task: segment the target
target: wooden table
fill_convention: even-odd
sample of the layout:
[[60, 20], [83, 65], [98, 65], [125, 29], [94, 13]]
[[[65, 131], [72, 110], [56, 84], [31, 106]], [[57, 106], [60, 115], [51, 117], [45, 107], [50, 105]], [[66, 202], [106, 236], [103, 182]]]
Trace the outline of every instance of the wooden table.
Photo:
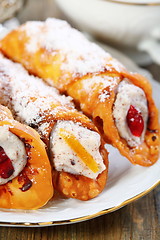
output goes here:
[[[160, 240], [160, 186], [159, 186], [147, 195], [137, 201], [130, 204], [115, 212], [84, 222], [74, 224], [40, 228], [24, 228], [0, 227], [0, 240], [69, 240], [138, 240]], [[20, 20], [23, 21], [27, 20], [29, 15], [29, 19], [44, 19], [48, 16], [58, 16], [57, 9], [53, 8], [53, 0], [30, 0], [26, 6], [26, 9], [22, 12], [19, 15]], [[146, 68], [153, 74], [154, 78], [160, 82], [160, 67], [153, 64]], [[48, 7], [46, 12], [46, 6]]]

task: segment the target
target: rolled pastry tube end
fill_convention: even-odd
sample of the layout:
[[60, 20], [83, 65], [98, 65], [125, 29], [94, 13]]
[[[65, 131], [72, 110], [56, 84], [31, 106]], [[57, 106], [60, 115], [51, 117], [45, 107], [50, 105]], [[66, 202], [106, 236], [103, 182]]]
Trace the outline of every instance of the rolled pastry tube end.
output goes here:
[[54, 182], [58, 182], [57, 186], [59, 191], [65, 196], [68, 197], [77, 198], [81, 200], [87, 200], [96, 197], [103, 189], [106, 183], [107, 171], [108, 171], [107, 154], [101, 141], [100, 136], [97, 132], [92, 129], [91, 130], [78, 123], [74, 123], [73, 121], [57, 121], [52, 130], [50, 139], [51, 153], [54, 157], [53, 160], [55, 169], [58, 175], [55, 174], [56, 177]]
[[[95, 44], [87, 40], [81, 33], [74, 29], [65, 21], [54, 19], [48, 19], [44, 22], [28, 22], [10, 33], [0, 41], [0, 48], [4, 54], [15, 61], [22, 63], [30, 72], [42, 78], [51, 85], [72, 97], [77, 105], [86, 114], [91, 117], [106, 141], [111, 144], [119, 150], [121, 154], [128, 158], [134, 164], [138, 164], [144, 166], [149, 166], [155, 163], [159, 157], [159, 147], [160, 143], [158, 117], [158, 112], [152, 97], [151, 87], [148, 81], [142, 76], [138, 74], [129, 73], [124, 66]], [[134, 105], [130, 102], [125, 110], [124, 120], [118, 121], [118, 105], [122, 107], [123, 101], [118, 99], [128, 97], [119, 95], [121, 91], [125, 88], [121, 87], [126, 78], [131, 89], [137, 87], [139, 97], [143, 93], [143, 111], [135, 101]]]
[[[0, 208], [19, 209], [36, 209], [41, 207], [49, 201], [53, 195], [53, 190], [51, 174], [51, 169], [49, 161], [45, 151], [45, 147], [40, 140], [39, 135], [32, 129], [26, 126], [21, 124], [14, 120], [11, 113], [7, 107], [0, 105], [0, 196], [1, 194], [0, 203]], [[35, 145], [39, 144], [39, 146]]]
[[[122, 155], [129, 159], [134, 164], [138, 164], [144, 166], [150, 166], [156, 162], [159, 158], [160, 138], [159, 134], [158, 111], [153, 100], [151, 87], [148, 81], [140, 75], [132, 75], [126, 72], [123, 72], [124, 76], [117, 77], [117, 73], [105, 73], [87, 78], [82, 78], [78, 81], [72, 84], [67, 93], [74, 98], [80, 105], [82, 110], [86, 113], [91, 116], [95, 124], [101, 133], [104, 139], [118, 149]], [[107, 86], [103, 87], [104, 79]], [[78, 95], [74, 93], [78, 91]]]
[[[77, 111], [75, 114], [67, 114], [67, 118], [64, 117], [59, 120], [55, 121], [51, 128], [49, 135], [47, 132], [48, 127], [45, 123], [43, 130], [47, 134], [49, 147], [48, 146], [51, 164], [53, 167], [53, 183], [56, 190], [64, 196], [68, 198], [74, 198], [82, 200], [86, 200], [91, 199], [99, 195], [104, 188], [105, 187], [108, 173], [108, 154], [104, 146], [104, 142], [99, 135], [98, 131], [90, 121], [86, 117], [82, 117]], [[42, 127], [39, 128], [42, 130]]]

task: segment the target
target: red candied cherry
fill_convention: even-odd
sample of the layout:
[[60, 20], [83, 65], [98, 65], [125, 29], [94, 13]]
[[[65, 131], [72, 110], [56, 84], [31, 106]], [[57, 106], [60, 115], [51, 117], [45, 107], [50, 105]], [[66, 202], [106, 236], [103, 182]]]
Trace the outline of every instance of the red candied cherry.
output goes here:
[[6, 154], [3, 148], [1, 146], [0, 149], [0, 177], [6, 179], [8, 178], [13, 174], [14, 170], [12, 163], [8, 156]]
[[131, 104], [127, 114], [126, 118], [128, 126], [132, 134], [137, 137], [140, 137], [143, 131], [144, 127], [144, 121], [142, 117], [141, 112], [140, 112], [132, 105]]

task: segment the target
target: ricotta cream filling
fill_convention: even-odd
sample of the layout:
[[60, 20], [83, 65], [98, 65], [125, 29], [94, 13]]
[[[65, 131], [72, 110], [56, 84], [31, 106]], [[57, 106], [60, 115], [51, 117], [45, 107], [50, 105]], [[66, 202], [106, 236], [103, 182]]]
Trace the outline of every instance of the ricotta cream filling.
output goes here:
[[9, 131], [9, 126], [7, 125], [3, 125], [5, 126], [0, 126], [0, 146], [1, 146], [8, 157], [10, 159], [13, 166], [14, 170], [13, 174], [8, 178], [3, 179], [5, 178], [0, 177], [0, 185], [7, 183], [10, 179], [11, 180], [17, 176], [18, 176], [25, 166], [27, 161], [27, 157], [24, 144], [17, 136]]
[[[72, 174], [78, 175], [82, 175], [92, 179], [96, 179], [99, 174], [103, 171], [104, 171], [106, 167], [103, 162], [103, 159], [99, 151], [100, 143], [101, 145], [100, 138], [100, 137], [98, 133], [90, 130], [82, 126], [78, 123], [74, 123], [71, 121], [58, 121], [55, 125], [52, 131], [50, 139], [51, 149], [52, 154], [54, 158], [53, 160], [54, 162], [55, 169], [58, 171], [63, 171], [68, 172]], [[65, 141], [60, 135], [60, 129], [64, 129], [69, 132], [76, 137], [76, 138], [89, 154], [93, 157], [97, 164], [99, 169], [96, 173], [91, 170], [77, 155]]]
[[[146, 130], [148, 117], [148, 112], [147, 99], [146, 99], [144, 91], [140, 88], [130, 83], [128, 79], [124, 79], [118, 86], [116, 98], [113, 109], [113, 118], [114, 116], [116, 126], [121, 137], [125, 139], [130, 147], [135, 147], [141, 144], [144, 140], [144, 138]], [[129, 109], [132, 104], [139, 112], [140, 112], [144, 122], [144, 128], [142, 133], [140, 137], [137, 137], [132, 134], [127, 124], [126, 117]]]

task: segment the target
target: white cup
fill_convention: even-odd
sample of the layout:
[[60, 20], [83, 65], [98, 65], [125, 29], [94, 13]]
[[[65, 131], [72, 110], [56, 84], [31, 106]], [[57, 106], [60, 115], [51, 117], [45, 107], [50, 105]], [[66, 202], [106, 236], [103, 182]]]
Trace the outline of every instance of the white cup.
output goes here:
[[93, 36], [97, 37], [104, 40], [113, 46], [120, 47], [123, 49], [128, 49], [133, 52], [136, 51], [146, 51], [150, 55], [154, 62], [160, 64], [160, 0], [66, 0], [55, 0], [60, 8], [71, 21], [81, 30], [89, 33]]
[[5, 20], [9, 19], [15, 15], [15, 13], [21, 9], [24, 3], [24, 0], [0, 0], [0, 22], [4, 22]]

